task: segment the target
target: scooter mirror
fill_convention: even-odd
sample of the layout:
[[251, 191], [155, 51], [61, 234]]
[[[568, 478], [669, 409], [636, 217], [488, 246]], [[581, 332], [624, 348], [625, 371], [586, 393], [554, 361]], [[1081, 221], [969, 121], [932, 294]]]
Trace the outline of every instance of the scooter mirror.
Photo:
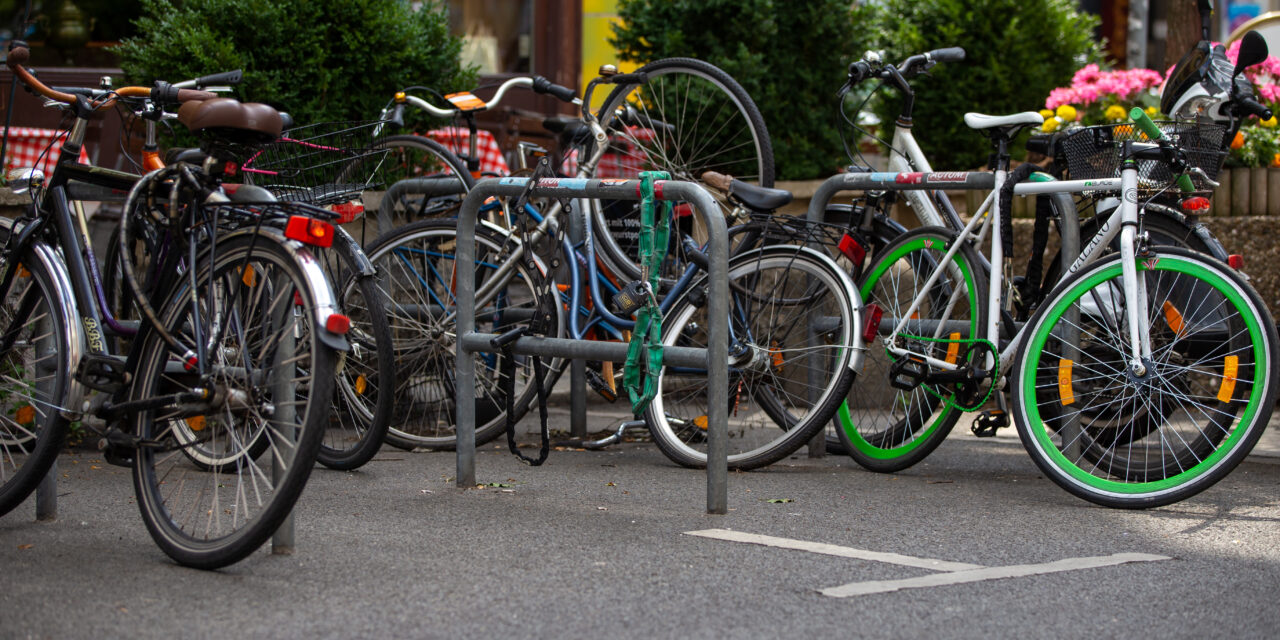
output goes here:
[[1251, 30], [1245, 34], [1241, 42], [1236, 65], [1233, 72], [1233, 76], [1239, 76], [1246, 68], [1264, 61], [1268, 55], [1268, 46], [1263, 36], [1256, 31]]

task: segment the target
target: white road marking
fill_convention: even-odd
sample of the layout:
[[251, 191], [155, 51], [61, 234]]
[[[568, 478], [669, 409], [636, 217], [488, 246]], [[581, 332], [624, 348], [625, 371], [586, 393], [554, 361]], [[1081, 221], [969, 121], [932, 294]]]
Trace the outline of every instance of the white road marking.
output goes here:
[[831, 544], [798, 540], [719, 529], [684, 532], [688, 535], [735, 542], [746, 543], [811, 552], [826, 555], [866, 560], [939, 571], [952, 572], [981, 569], [982, 565], [953, 562], [845, 547]]
[[879, 593], [893, 592], [898, 590], [942, 586], [975, 582], [1111, 566], [1134, 562], [1149, 562], [1172, 559], [1166, 556], [1137, 553], [1121, 553], [1109, 556], [1072, 558], [1041, 564], [1019, 565], [981, 568], [929, 575], [907, 579], [870, 581], [860, 582], [819, 590], [824, 595], [841, 598]]

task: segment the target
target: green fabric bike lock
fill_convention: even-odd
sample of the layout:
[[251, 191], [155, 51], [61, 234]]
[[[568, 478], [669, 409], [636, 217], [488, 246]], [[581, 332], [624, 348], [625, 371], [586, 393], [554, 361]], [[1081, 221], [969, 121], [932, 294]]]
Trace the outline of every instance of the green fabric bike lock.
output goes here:
[[669, 237], [669, 222], [673, 207], [671, 202], [664, 202], [661, 215], [656, 215], [655, 180], [668, 180], [670, 173], [659, 171], [640, 172], [641, 210], [641, 225], [639, 235], [639, 262], [641, 269], [641, 283], [647, 287], [646, 303], [636, 314], [636, 323], [632, 334], [624, 367], [623, 384], [630, 398], [633, 415], [640, 416], [656, 395], [658, 376], [662, 366], [662, 320], [655, 293], [658, 287], [660, 266], [668, 251]]

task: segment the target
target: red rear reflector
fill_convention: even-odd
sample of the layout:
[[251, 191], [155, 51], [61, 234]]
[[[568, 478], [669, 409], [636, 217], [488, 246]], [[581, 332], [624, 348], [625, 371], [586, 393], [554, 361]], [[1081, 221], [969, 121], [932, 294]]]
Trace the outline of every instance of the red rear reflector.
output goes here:
[[866, 257], [866, 251], [854, 237], [846, 233], [839, 242], [838, 247], [841, 252], [855, 265], [861, 265]]
[[184, 364], [184, 368], [188, 371], [192, 371], [196, 369], [198, 365], [198, 358], [195, 356], [191, 356]]
[[1211, 206], [1209, 199], [1201, 196], [1197, 196], [1183, 200], [1181, 205], [1184, 210], [1190, 212], [1207, 212]]
[[358, 202], [348, 202], [339, 204], [332, 205], [330, 209], [339, 215], [339, 224], [345, 224], [352, 222], [364, 212], [364, 208], [362, 204]]
[[1227, 264], [1233, 269], [1239, 271], [1243, 269], [1244, 262], [1242, 254], [1232, 254], [1228, 256]]
[[285, 237], [307, 244], [320, 247], [328, 247], [332, 245], [334, 233], [333, 228], [329, 223], [304, 216], [290, 216], [285, 229]]
[[298, 291], [295, 291], [294, 298], [294, 306], [304, 306], [304, 302], [302, 297]]
[[223, 171], [225, 175], [232, 176], [236, 175], [239, 168], [237, 164], [233, 162], [229, 161], [224, 164]]
[[882, 309], [873, 303], [865, 305], [863, 312], [866, 319], [863, 334], [864, 342], [869, 343], [873, 342], [877, 334], [879, 325], [883, 315]]
[[349, 331], [351, 322], [347, 316], [340, 314], [331, 314], [326, 321], [325, 326], [329, 332], [337, 334], [344, 335]]
[[678, 218], [687, 217], [693, 215], [693, 209], [688, 203], [678, 203], [673, 208], [673, 217]]

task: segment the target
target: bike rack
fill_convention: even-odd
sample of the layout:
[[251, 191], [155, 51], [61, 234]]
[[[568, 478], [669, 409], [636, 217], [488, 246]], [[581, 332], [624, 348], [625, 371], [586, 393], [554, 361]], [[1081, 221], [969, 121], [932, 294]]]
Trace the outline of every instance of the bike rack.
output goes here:
[[[663, 353], [664, 363], [708, 368], [709, 404], [708, 410], [707, 513], [727, 514], [728, 327], [726, 322], [711, 324], [708, 348], [667, 347]], [[472, 353], [498, 351], [490, 342], [496, 335], [475, 332], [475, 275], [473, 269], [458, 269], [457, 353], [456, 364], [457, 421], [456, 428], [457, 487], [475, 487], [475, 374]], [[729, 317], [727, 269], [728, 248], [726, 223], [711, 195], [694, 183], [656, 180], [654, 191], [659, 200], [689, 202], [705, 222], [709, 240], [708, 253], [709, 263], [708, 312], [711, 317]], [[458, 221], [457, 264], [469, 264], [475, 261], [475, 225], [481, 204], [490, 197], [519, 197], [529, 186], [531, 178], [504, 178], [480, 180], [463, 202]], [[597, 198], [620, 200], [640, 200], [640, 180], [576, 179], [538, 179], [529, 191], [529, 197], [564, 199]], [[510, 345], [513, 354], [621, 362], [626, 359], [628, 344], [556, 338], [522, 337]], [[575, 386], [571, 392], [582, 395], [586, 390]]]

